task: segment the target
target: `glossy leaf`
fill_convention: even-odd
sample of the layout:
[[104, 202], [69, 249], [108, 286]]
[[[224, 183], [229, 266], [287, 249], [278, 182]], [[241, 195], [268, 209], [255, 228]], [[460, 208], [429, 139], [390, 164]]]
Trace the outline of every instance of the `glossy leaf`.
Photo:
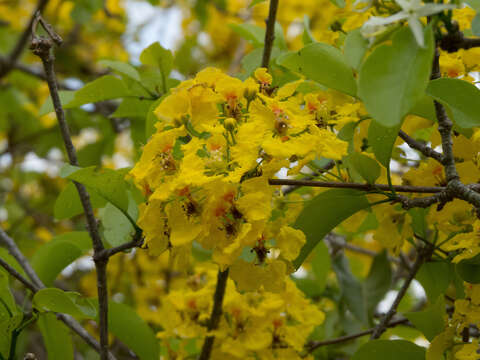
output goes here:
[[440, 295], [435, 304], [431, 305], [422, 311], [406, 313], [405, 316], [412, 324], [424, 334], [427, 340], [431, 341], [439, 334], [444, 330], [445, 326], [445, 322], [444, 317], [445, 313], [445, 303], [443, 298]]
[[367, 156], [360, 153], [355, 152], [350, 155], [348, 159], [350, 164], [354, 167], [355, 171], [359, 173], [361, 177], [367, 181], [367, 183], [372, 184], [377, 180], [381, 173], [381, 169], [377, 162], [373, 159]]
[[112, 75], [106, 75], [86, 84], [83, 88], [76, 91], [72, 100], [64, 105], [64, 108], [74, 108], [85, 104], [120, 98], [131, 95], [129, 90], [124, 81]]
[[456, 264], [456, 271], [460, 278], [465, 281], [472, 284], [480, 284], [480, 255], [476, 255], [474, 258], [468, 259], [463, 260]]
[[51, 312], [65, 313], [79, 319], [83, 319], [85, 318], [90, 319], [95, 318], [97, 311], [94, 303], [77, 292], [64, 291], [57, 288], [44, 288], [35, 293], [33, 300], [33, 307], [42, 312], [50, 311]]
[[368, 48], [368, 40], [364, 38], [359, 29], [355, 29], [347, 34], [344, 45], [344, 55], [347, 62], [351, 67], [355, 69], [359, 69], [361, 63], [366, 52]]
[[109, 329], [113, 334], [138, 356], [139, 359], [146, 360], [159, 360], [159, 347], [155, 334], [145, 321], [131, 308], [124, 304], [114, 302], [110, 301], [109, 306], [108, 321]]
[[327, 282], [327, 278], [329, 273], [331, 269], [331, 264], [329, 252], [327, 247], [323, 241], [318, 243], [315, 249], [315, 254], [313, 258], [311, 263], [312, 269], [316, 279], [315, 286], [320, 293], [324, 290]]
[[143, 50], [140, 56], [140, 60], [144, 65], [148, 65], [158, 67], [161, 72], [166, 79], [169, 75], [173, 67], [173, 55], [171, 51], [162, 47], [159, 42], [155, 42]]
[[69, 329], [64, 323], [57, 319], [56, 315], [51, 313], [41, 313], [37, 322], [39, 328], [42, 336], [49, 360], [57, 359], [74, 360], [74, 351], [72, 337]]
[[52, 286], [54, 281], [63, 269], [75, 260], [87, 252], [91, 247], [91, 240], [89, 234], [85, 231], [75, 231], [57, 236], [50, 241], [44, 244], [37, 249], [32, 259], [32, 266], [43, 283], [47, 286]]
[[101, 219], [105, 241], [112, 247], [120, 245], [131, 240], [135, 232], [135, 230], [133, 226], [127, 217], [117, 208], [108, 202], [105, 208], [101, 209], [99, 218]]
[[451, 269], [448, 263], [444, 262], [429, 262], [423, 264], [417, 273], [416, 278], [422, 285], [425, 291], [430, 302], [435, 302], [438, 297], [445, 292], [450, 283], [452, 279]]
[[127, 63], [119, 61], [107, 60], [102, 60], [98, 62], [102, 66], [108, 67], [120, 74], [124, 75], [136, 81], [140, 81], [140, 76], [137, 70], [131, 65]]
[[277, 61], [280, 65], [288, 69], [306, 76], [307, 79], [313, 80], [328, 87], [345, 93], [349, 95], [355, 96], [357, 91], [356, 86], [356, 82], [351, 67], [349, 66], [340, 50], [328, 44], [322, 43], [312, 43], [297, 52], [290, 52], [280, 57]]
[[301, 230], [305, 233], [307, 240], [300, 253], [293, 263], [296, 269], [298, 268], [315, 247], [323, 238], [328, 233], [344, 220], [360, 210], [370, 206], [363, 192], [349, 189], [331, 189], [320, 194], [307, 203], [295, 222], [294, 227]]
[[480, 90], [474, 85], [464, 80], [447, 78], [442, 78], [430, 81], [427, 90], [427, 94], [443, 104], [448, 106], [452, 112], [453, 116], [453, 120], [460, 128], [470, 128], [480, 126], [480, 116], [477, 104], [480, 103]]
[[405, 27], [395, 34], [391, 45], [385, 44], [378, 46], [367, 58], [362, 65], [359, 72], [359, 82], [358, 95], [362, 99], [369, 114], [380, 124], [386, 127], [393, 127], [398, 126], [413, 107], [423, 96], [428, 83], [432, 65], [434, 44], [432, 30], [428, 26], [425, 32], [425, 48], [421, 48], [417, 43], [410, 29]]
[[413, 360], [425, 360], [425, 348], [419, 346], [411, 342], [403, 340], [373, 340], [362, 345], [352, 358], [352, 360], [406, 360], [404, 359]]
[[[62, 191], [58, 197], [55, 202], [54, 209], [54, 217], [60, 220], [64, 219], [68, 219], [72, 217], [83, 213], [84, 211], [83, 207], [80, 200], [76, 187], [73, 182], [69, 182]], [[87, 189], [89, 191], [91, 203], [93, 208], [97, 208], [105, 206], [107, 200], [100, 196], [94, 191]]]
[[393, 148], [401, 126], [401, 124], [395, 127], [386, 127], [381, 125], [375, 121], [371, 121], [368, 131], [368, 144], [371, 146], [376, 159], [386, 168], [388, 169]]

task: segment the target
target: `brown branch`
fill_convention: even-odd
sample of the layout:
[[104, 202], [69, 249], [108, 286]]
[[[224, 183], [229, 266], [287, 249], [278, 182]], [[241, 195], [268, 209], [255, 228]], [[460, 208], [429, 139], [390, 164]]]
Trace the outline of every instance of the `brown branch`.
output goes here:
[[443, 36], [439, 43], [440, 48], [445, 51], [452, 53], [452, 52], [456, 52], [461, 49], [470, 49], [476, 47], [480, 47], [480, 38], [465, 38], [463, 32], [459, 31], [457, 26], [457, 30]]
[[36, 7], [31, 16], [30, 19], [21, 35], [20, 36], [5, 62], [0, 62], [0, 78], [1, 78], [8, 74], [13, 68], [18, 59], [22, 53], [24, 49], [27, 44], [31, 34], [31, 29], [34, 22], [36, 18], [36, 13], [41, 13], [46, 6], [49, 0], [39, 0]]
[[137, 231], [133, 239], [133, 240], [130, 241], [115, 247], [107, 249], [104, 249], [100, 252], [94, 255], [96, 258], [101, 259], [107, 259], [112, 256], [120, 252], [131, 249], [137, 247], [141, 247], [143, 244], [144, 239], [142, 235], [141, 229], [137, 229]]
[[[217, 282], [215, 291], [214, 296], [214, 302], [210, 318], [207, 329], [209, 333], [210, 332], [217, 329], [219, 324], [222, 313], [222, 306], [226, 288], [228, 278], [229, 268], [223, 271], [219, 271], [217, 277]], [[205, 338], [200, 355], [199, 360], [207, 360], [210, 358], [211, 352], [213, 348], [215, 337], [210, 335]]]
[[[4, 230], [0, 228], [0, 243], [5, 245], [10, 254], [14, 257], [19, 264], [32, 281], [31, 283], [18, 273], [25, 281], [23, 281], [12, 272], [10, 272], [1, 262], [0, 265], [2, 266], [14, 276], [18, 279], [28, 288], [34, 293], [45, 287], [42, 281], [40, 280], [28, 261], [22, 253], [12, 238], [6, 234]], [[100, 345], [78, 322], [68, 315], [58, 313], [57, 317], [76, 333], [88, 344], [97, 351], [100, 352]], [[109, 352], [109, 360], [115, 360], [115, 357]]]
[[[311, 180], [276, 179], [269, 179], [269, 185], [284, 185], [303, 186], [316, 187], [339, 188], [358, 189], [356, 190], [371, 191], [379, 190], [386, 191], [390, 191], [390, 186], [386, 184], [372, 184], [352, 183], [330, 182]], [[403, 185], [392, 185], [396, 192], [423, 193], [437, 193], [445, 191], [446, 187], [426, 187]]]
[[1, 266], [9, 273], [18, 280], [26, 287], [34, 293], [36, 292], [38, 288], [36, 286], [26, 279], [11, 266], [5, 261], [1, 258], [0, 259], [0, 266]]
[[[307, 346], [307, 350], [309, 353], [315, 350], [320, 347], [325, 346], [346, 342], [361, 337], [371, 334], [375, 331], [375, 328], [371, 328], [354, 334], [344, 336], [329, 340], [321, 341], [314, 341], [310, 342]], [[402, 318], [388, 323], [387, 327], [395, 327], [395, 326], [408, 323], [408, 319]]]
[[268, 17], [266, 21], [266, 28], [264, 44], [264, 49], [262, 58], [261, 67], [269, 68], [269, 64], [274, 41], [275, 37], [275, 28], [276, 16], [278, 5], [279, 0], [270, 0], [269, 12]]
[[[60, 43], [60, 37], [55, 34], [53, 30], [41, 17], [38, 12], [36, 20], [32, 22], [33, 27], [32, 32], [33, 36], [32, 41], [31, 48], [34, 54], [38, 56], [42, 61], [53, 104], [70, 164], [78, 167], [78, 161], [76, 151], [71, 138], [70, 133], [58, 92], [58, 87], [54, 70], [54, 57], [52, 54], [53, 42]], [[99, 306], [100, 349], [100, 354], [101, 360], [108, 360], [108, 293], [106, 267], [107, 269], [108, 258], [98, 258], [94, 255], [103, 251], [104, 247], [99, 233], [97, 221], [94, 215], [89, 195], [86, 189], [82, 184], [75, 182], [76, 187], [87, 219], [87, 229], [92, 240], [97, 279], [97, 287]], [[35, 27], [39, 21], [52, 38], [39, 37], [35, 35], [36, 29]]]
[[384, 316], [380, 322], [374, 329], [371, 336], [371, 339], [378, 339], [387, 328], [390, 321], [396, 313], [398, 307], [401, 301], [406, 294], [409, 287], [411, 283], [424, 261], [430, 257], [433, 251], [433, 247], [421, 247], [418, 251], [416, 260], [409, 272], [409, 273], [390, 308]]
[[436, 160], [441, 163], [443, 162], [443, 155], [434, 150], [423, 143], [418, 141], [414, 139], [404, 132], [405, 131], [400, 130], [399, 133], [399, 137], [413, 149], [415, 149], [419, 151], [424, 155], [427, 157], [430, 157]]

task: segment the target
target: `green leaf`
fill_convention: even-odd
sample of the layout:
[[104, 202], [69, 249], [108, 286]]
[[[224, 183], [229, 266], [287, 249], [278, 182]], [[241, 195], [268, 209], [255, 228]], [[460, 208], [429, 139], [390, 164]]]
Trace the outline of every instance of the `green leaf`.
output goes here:
[[39, 277], [46, 286], [52, 286], [54, 281], [63, 269], [75, 260], [86, 253], [91, 247], [91, 239], [86, 231], [74, 231], [54, 237], [50, 242], [44, 244], [37, 249], [32, 258], [32, 266]]
[[145, 99], [135, 98], [126, 98], [122, 100], [122, 101], [115, 111], [111, 116], [112, 117], [121, 118], [126, 117], [124, 118], [138, 117], [145, 118], [147, 115], [150, 108], [154, 101]]
[[349, 189], [332, 189], [323, 192], [307, 203], [295, 222], [294, 227], [301, 230], [305, 233], [307, 240], [298, 257], [292, 262], [297, 270], [309, 254], [322, 239], [328, 233], [344, 220], [360, 210], [370, 206], [363, 192]]
[[383, 44], [377, 47], [364, 62], [360, 69], [358, 95], [363, 101], [368, 112], [378, 123], [386, 127], [398, 126], [416, 103], [421, 99], [427, 86], [432, 64], [434, 44], [432, 30], [428, 26], [425, 32], [425, 48], [419, 47], [410, 29], [405, 27], [395, 34], [392, 45]]
[[340, 8], [344, 8], [346, 4], [345, 1], [346, 0], [330, 0], [334, 5]]
[[153, 102], [148, 111], [148, 112], [145, 125], [145, 138], [148, 139], [156, 132], [155, 124], [158, 120], [158, 119], [154, 112], [155, 110], [166, 96], [167, 95], [165, 95]]
[[368, 143], [372, 148], [374, 154], [376, 158], [384, 167], [388, 169], [389, 167], [390, 160], [395, 141], [398, 135], [398, 131], [400, 130], [401, 124], [400, 124], [395, 127], [386, 127], [379, 124], [375, 121], [371, 121], [368, 131]]
[[325, 288], [327, 281], [328, 276], [331, 266], [330, 255], [327, 247], [323, 241], [318, 243], [315, 249], [315, 254], [312, 260], [311, 264], [313, 272], [315, 276], [315, 286], [317, 290], [321, 293]]
[[426, 95], [425, 95], [418, 101], [410, 111], [410, 114], [416, 115], [427, 119], [433, 121], [431, 122], [436, 122], [436, 114], [434, 105], [433, 100], [430, 96]]
[[253, 0], [248, 7], [251, 8], [258, 4], [267, 1], [265, 0]]
[[45, 312], [49, 311], [68, 314], [78, 319], [92, 319], [96, 317], [97, 311], [94, 303], [89, 299], [83, 297], [80, 293], [74, 292], [67, 292], [57, 288], [44, 288], [35, 293], [33, 300], [33, 307], [41, 312]]
[[275, 24], [274, 31], [274, 42], [275, 46], [284, 51], [288, 50], [288, 47], [285, 38], [283, 29], [280, 23], [276, 22]]
[[477, 13], [473, 19], [471, 23], [471, 27], [472, 33], [474, 36], [480, 36], [480, 15]]
[[392, 272], [390, 262], [386, 251], [384, 251], [375, 256], [364, 284], [364, 288], [363, 290], [365, 295], [367, 311], [367, 317], [370, 319], [373, 315], [375, 309], [378, 304], [384, 297], [390, 288], [392, 280]]
[[69, 328], [57, 318], [55, 314], [49, 313], [40, 313], [37, 323], [43, 338], [43, 341], [48, 355], [48, 359], [57, 359], [74, 360], [74, 354], [73, 343]]
[[[3, 248], [0, 248], [0, 258], [6, 262], [11, 266], [19, 273], [25, 277], [26, 277], [26, 275], [23, 269], [14, 257], [9, 253], [7, 249]], [[1, 272], [1, 267], [0, 270]]]
[[262, 27], [255, 25], [246, 23], [240, 24], [233, 24], [227, 24], [233, 31], [243, 38], [251, 43], [255, 47], [259, 47], [263, 46], [265, 35], [265, 31]]
[[143, 319], [139, 317], [135, 310], [124, 304], [114, 302], [110, 301], [109, 305], [108, 320], [109, 330], [121, 341], [138, 356], [139, 359], [146, 360], [159, 360], [159, 349], [158, 342], [154, 333], [152, 330]]
[[425, 291], [430, 302], [435, 302], [440, 295], [444, 293], [452, 280], [452, 276], [451, 269], [448, 263], [444, 262], [429, 262], [423, 264], [417, 273], [416, 278], [421, 284]]
[[406, 313], [405, 316], [417, 329], [421, 331], [430, 342], [439, 334], [444, 330], [445, 326], [445, 322], [444, 318], [445, 312], [445, 303], [443, 297], [440, 295], [435, 304], [429, 306], [423, 311]]
[[472, 258], [463, 260], [456, 264], [456, 271], [460, 278], [465, 281], [472, 284], [480, 284], [480, 254]]
[[[55, 202], [54, 209], [54, 217], [59, 220], [71, 218], [72, 217], [83, 213], [84, 211], [83, 207], [80, 200], [76, 187], [73, 182], [69, 182], [59, 195]], [[90, 189], [87, 189], [90, 195], [90, 198], [93, 208], [99, 208], [105, 206], [106, 200], [95, 192]]]
[[122, 75], [124, 75], [134, 80], [139, 82], [140, 80], [140, 76], [137, 70], [131, 65], [127, 63], [119, 61], [106, 60], [102, 60], [98, 62], [101, 66], [108, 67]]
[[311, 43], [315, 43], [316, 41], [313, 36], [310, 30], [310, 21], [307, 15], [304, 15], [303, 26], [304, 24], [304, 29], [302, 37], [304, 45], [310, 44]]
[[347, 63], [353, 68], [358, 70], [362, 62], [364, 56], [368, 48], [368, 40], [364, 38], [359, 29], [355, 29], [347, 34], [344, 44], [344, 55]]
[[158, 67], [163, 75], [165, 80], [168, 77], [173, 67], [173, 55], [171, 51], [162, 47], [159, 42], [155, 42], [142, 51], [140, 56], [140, 60], [144, 65], [148, 65]]
[[73, 100], [65, 104], [64, 103], [64, 108], [74, 108], [85, 104], [120, 98], [130, 96], [130, 91], [124, 82], [124, 81], [112, 75], [106, 75], [86, 84], [83, 88], [81, 88], [75, 92]]
[[95, 167], [89, 167], [85, 168], [81, 168], [69, 174], [67, 178], [78, 182], [97, 192], [97, 194], [110, 202], [122, 211], [127, 217], [131, 217], [128, 211], [129, 207], [128, 184], [124, 179], [127, 169], [115, 170], [104, 168], [99, 169]]
[[480, 116], [477, 105], [480, 101], [480, 90], [474, 85], [464, 80], [447, 78], [440, 78], [429, 82], [426, 93], [443, 104], [448, 106], [452, 112], [455, 124], [462, 128], [470, 128], [480, 126]]
[[427, 229], [426, 216], [428, 213], [428, 207], [427, 209], [421, 208], [413, 208], [409, 210], [408, 211], [408, 212], [412, 220], [412, 228], [414, 232], [414, 233], [419, 235], [424, 239], [428, 238], [427, 237]]
[[403, 340], [373, 340], [362, 345], [352, 358], [352, 360], [406, 360], [404, 359], [413, 360], [425, 360], [425, 348], [419, 346], [411, 342]]
[[[52, 112], [54, 111], [54, 109], [51, 97], [49, 96], [40, 108], [38, 116], [42, 116]], [[59, 93], [60, 100], [62, 105], [69, 103], [72, 101], [75, 95], [75, 91], [60, 90]]]
[[118, 208], [114, 206], [110, 203], [106, 203], [108, 204], [99, 212], [99, 217], [102, 222], [104, 238], [111, 247], [115, 247], [131, 240], [135, 232], [135, 230], [129, 219]]
[[380, 175], [381, 171], [380, 167], [377, 162], [373, 159], [367, 156], [360, 153], [354, 152], [349, 157], [349, 162], [361, 176], [364, 179], [370, 184], [374, 184]]
[[366, 310], [366, 300], [364, 296], [365, 295], [363, 285], [351, 272], [348, 260], [342, 253], [333, 259], [332, 266], [337, 278], [341, 291], [342, 297], [346, 305], [351, 312], [358, 320], [364, 324], [368, 324], [368, 314]]
[[356, 96], [356, 82], [351, 67], [349, 66], [340, 50], [330, 45], [322, 43], [312, 43], [297, 52], [290, 52], [280, 57], [277, 62], [288, 69], [305, 75], [309, 79], [314, 80], [321, 84], [333, 89], [340, 91], [352, 96]]

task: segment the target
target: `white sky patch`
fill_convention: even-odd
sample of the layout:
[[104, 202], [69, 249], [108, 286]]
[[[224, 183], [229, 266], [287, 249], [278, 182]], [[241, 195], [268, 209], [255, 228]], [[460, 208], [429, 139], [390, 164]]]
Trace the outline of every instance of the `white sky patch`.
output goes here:
[[127, 50], [130, 53], [131, 61], [135, 63], [139, 63], [139, 57], [144, 48], [157, 41], [165, 48], [169, 49], [173, 49], [182, 36], [182, 27], [181, 29], [182, 15], [181, 10], [177, 7], [164, 8], [153, 6], [149, 2], [130, 1], [126, 1], [126, 11], [128, 15], [128, 21], [127, 28], [124, 39], [124, 43]]

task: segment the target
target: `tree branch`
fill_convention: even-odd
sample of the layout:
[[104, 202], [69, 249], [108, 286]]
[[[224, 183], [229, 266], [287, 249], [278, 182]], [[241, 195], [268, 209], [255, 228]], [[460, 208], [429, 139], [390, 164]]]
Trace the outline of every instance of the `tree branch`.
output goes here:
[[[226, 288], [228, 278], [229, 268], [223, 271], [219, 271], [217, 277], [217, 282], [215, 291], [214, 296], [214, 302], [210, 318], [207, 329], [209, 333], [210, 332], [218, 328], [218, 324], [219, 324], [222, 313], [222, 306]], [[205, 338], [200, 355], [199, 360], [209, 360], [214, 343], [215, 337], [210, 335]]]
[[137, 247], [141, 247], [143, 244], [144, 239], [143, 238], [142, 233], [140, 229], [137, 229], [137, 231], [132, 241], [128, 242], [125, 243], [115, 247], [107, 249], [104, 249], [100, 252], [94, 255], [95, 256], [100, 259], [102, 258], [107, 259], [112, 256], [120, 252], [131, 249]]
[[[388, 191], [392, 188], [386, 184], [371, 184], [351, 183], [331, 182], [327, 182], [311, 180], [278, 179], [269, 179], [269, 185], [282, 185], [305, 186], [316, 187], [339, 188], [358, 189], [356, 190], [371, 191], [379, 190]], [[445, 191], [446, 187], [426, 187], [403, 185], [392, 185], [396, 192], [423, 193], [437, 193]]]
[[[329, 340], [321, 341], [314, 341], [310, 342], [307, 346], [307, 350], [309, 353], [312, 352], [318, 348], [324, 346], [336, 344], [345, 342], [361, 337], [371, 334], [375, 331], [375, 328], [371, 328], [354, 334], [344, 336], [337, 338]], [[408, 323], [408, 319], [402, 318], [388, 323], [387, 327], [395, 327], [395, 326]]]
[[404, 131], [400, 130], [399, 132], [399, 136], [404, 142], [408, 144], [410, 148], [415, 149], [419, 151], [424, 155], [427, 157], [433, 158], [434, 159], [441, 163], [443, 162], [444, 158], [442, 154], [436, 151], [422, 143], [412, 138], [407, 134]]
[[[70, 133], [58, 92], [58, 87], [54, 70], [54, 56], [52, 55], [53, 41], [55, 41], [58, 45], [60, 37], [53, 32], [49, 25], [44, 22], [39, 12], [32, 23], [33, 26], [32, 31], [33, 37], [31, 46], [32, 52], [41, 59], [44, 69], [53, 104], [70, 164], [78, 167], [78, 161], [76, 151], [71, 138]], [[97, 221], [94, 215], [89, 195], [86, 189], [82, 184], [75, 182], [76, 187], [87, 219], [87, 228], [92, 241], [94, 253], [93, 259], [95, 263], [97, 279], [97, 285], [99, 308], [100, 348], [100, 354], [101, 360], [108, 360], [108, 293], [106, 267], [107, 269], [108, 258], [97, 258], [95, 255], [103, 251], [104, 247], [99, 233]], [[36, 26], [39, 21], [51, 37], [51, 39], [35, 36]]]
[[38, 288], [36, 286], [26, 279], [12, 267], [5, 261], [1, 258], [0, 259], [0, 266], [1, 266], [9, 273], [18, 280], [26, 287], [34, 293], [36, 292]]
[[374, 329], [372, 333], [371, 339], [378, 339], [387, 328], [390, 321], [396, 313], [396, 311], [401, 301], [405, 295], [411, 283], [424, 261], [430, 257], [433, 251], [433, 247], [423, 247], [418, 249], [417, 258], [410, 271], [401, 288], [397, 294], [393, 303], [388, 311], [384, 316], [380, 322]]
[[[11, 274], [19, 280], [34, 293], [45, 287], [43, 283], [39, 278], [12, 238], [6, 234], [4, 230], [0, 228], [0, 242], [6, 246], [9, 252], [16, 260], [28, 276], [31, 278], [32, 282], [30, 282], [13, 269], [15, 271], [13, 272], [9, 270], [10, 266], [0, 259], [0, 266], [4, 267]], [[100, 345], [78, 322], [68, 315], [58, 313], [57, 317], [76, 333], [88, 344], [97, 351], [100, 352]], [[115, 358], [110, 352], [108, 360], [115, 360]], [[23, 280], [14, 274], [17, 273]]]
[[266, 21], [266, 28], [264, 44], [264, 48], [261, 67], [269, 68], [269, 64], [274, 41], [275, 37], [275, 28], [276, 16], [278, 5], [279, 0], [270, 0], [269, 13], [268, 17]]
[[5, 62], [0, 62], [0, 78], [1, 78], [8, 74], [13, 68], [18, 59], [22, 53], [28, 41], [31, 34], [31, 29], [36, 17], [36, 13], [41, 13], [46, 6], [49, 0], [39, 0], [36, 7], [23, 31], [14, 47], [8, 56]]

